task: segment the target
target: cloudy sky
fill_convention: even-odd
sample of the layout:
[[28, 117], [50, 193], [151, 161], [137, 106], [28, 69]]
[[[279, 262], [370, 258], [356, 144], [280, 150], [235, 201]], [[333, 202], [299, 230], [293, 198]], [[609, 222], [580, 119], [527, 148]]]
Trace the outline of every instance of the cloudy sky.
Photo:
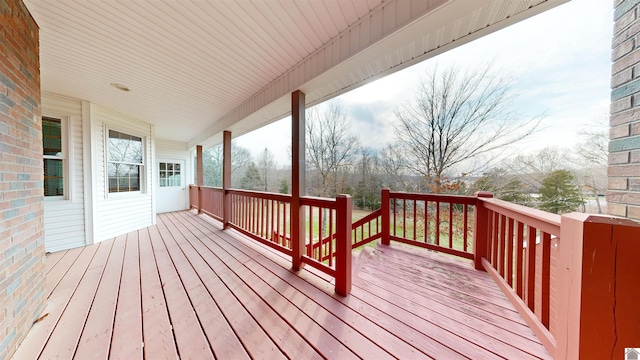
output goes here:
[[[491, 62], [512, 76], [513, 88], [518, 97], [514, 105], [519, 112], [528, 117], [544, 114], [542, 130], [513, 148], [511, 152], [532, 152], [547, 146], [575, 147], [579, 131], [602, 124], [601, 129], [606, 130], [610, 102], [611, 40], [613, 12], [610, 0], [574, 0], [551, 10], [364, 86], [339, 97], [348, 115], [353, 131], [361, 137], [361, 142], [373, 147], [380, 147], [394, 140], [393, 124], [395, 120], [394, 111], [415, 93], [419, 80], [425, 72], [437, 65], [441, 67], [454, 64], [463, 68], [474, 68]], [[272, 151], [280, 164], [288, 163], [288, 148], [290, 144], [290, 119], [287, 118], [237, 138], [237, 144], [250, 149], [255, 155], [266, 148]]]

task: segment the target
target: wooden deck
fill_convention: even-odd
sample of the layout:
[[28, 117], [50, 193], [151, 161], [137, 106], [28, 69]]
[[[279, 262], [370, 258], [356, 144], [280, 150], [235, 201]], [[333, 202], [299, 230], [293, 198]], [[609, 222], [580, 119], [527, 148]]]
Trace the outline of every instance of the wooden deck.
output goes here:
[[14, 359], [59, 358], [98, 359], [111, 358], [183, 359], [229, 358], [365, 358], [512, 359], [551, 358], [487, 274], [472, 269], [468, 263], [422, 250], [399, 246], [369, 248], [354, 259], [354, 289], [349, 297], [334, 296], [332, 285], [320, 275], [305, 269], [296, 274], [289, 270], [290, 261], [271, 250], [249, 241], [233, 231], [222, 232], [214, 220], [186, 211], [159, 215], [157, 225], [91, 246], [50, 254], [47, 258], [47, 316], [35, 324], [16, 354]]

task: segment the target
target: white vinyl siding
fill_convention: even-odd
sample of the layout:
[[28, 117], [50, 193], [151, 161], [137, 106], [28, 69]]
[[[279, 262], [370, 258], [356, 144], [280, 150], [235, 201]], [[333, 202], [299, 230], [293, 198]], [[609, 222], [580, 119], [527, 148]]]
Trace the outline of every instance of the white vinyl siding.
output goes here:
[[82, 126], [82, 114], [81, 101], [43, 92], [42, 97], [42, 110], [43, 116], [66, 119], [68, 147], [65, 156], [67, 168], [65, 174], [68, 178], [64, 198], [54, 199], [44, 202], [44, 217], [45, 247], [47, 251], [57, 251], [85, 245], [83, 175], [83, 149]]
[[[93, 129], [95, 170], [94, 181], [96, 194], [94, 231], [96, 241], [100, 241], [133, 231], [153, 224], [154, 215], [152, 200], [152, 175], [154, 170], [152, 152], [153, 141], [151, 125], [95, 104], [94, 120], [92, 125]], [[107, 132], [110, 129], [143, 138], [145, 166], [142, 167], [141, 186], [145, 191], [130, 193], [109, 193], [107, 188], [106, 165], [106, 150]]]

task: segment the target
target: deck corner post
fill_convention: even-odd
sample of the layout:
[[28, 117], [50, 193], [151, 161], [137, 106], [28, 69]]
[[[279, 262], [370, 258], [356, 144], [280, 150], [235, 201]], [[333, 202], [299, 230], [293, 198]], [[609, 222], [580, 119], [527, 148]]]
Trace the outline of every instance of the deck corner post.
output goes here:
[[305, 95], [301, 90], [296, 90], [291, 95], [292, 141], [292, 163], [291, 200], [290, 212], [291, 226], [290, 231], [292, 258], [292, 267], [294, 271], [298, 271], [303, 266], [302, 259], [305, 249], [305, 215], [303, 206], [301, 204], [301, 198], [305, 193], [306, 182], [305, 173], [305, 131], [306, 127], [305, 122]]
[[390, 245], [390, 203], [389, 205], [390, 197], [390, 189], [384, 187], [381, 191], [381, 241], [383, 245]]
[[557, 305], [556, 352], [553, 358], [560, 359], [601, 358], [624, 359], [624, 349], [640, 345], [640, 332], [637, 327], [640, 322], [640, 313], [637, 306], [640, 295], [640, 224], [625, 219], [603, 216], [578, 213], [562, 215], [557, 263], [558, 275]]
[[231, 156], [231, 132], [226, 130], [223, 133], [223, 175], [222, 179], [223, 199], [222, 220], [223, 226], [223, 230], [228, 228], [231, 216], [231, 205], [230, 196], [227, 191], [231, 188], [231, 165], [232, 161]]
[[335, 289], [336, 293], [343, 296], [347, 296], [350, 292], [352, 285], [352, 241], [351, 237], [352, 223], [352, 199], [350, 195], [341, 194], [336, 197], [336, 204], [337, 208], [336, 213], [336, 268]]
[[474, 266], [476, 270], [485, 270], [482, 264], [482, 258], [487, 258], [487, 247], [489, 223], [489, 215], [488, 211], [484, 206], [484, 204], [480, 198], [492, 198], [493, 194], [489, 192], [476, 192], [475, 196], [477, 199], [474, 214], [473, 250], [474, 254]]
[[196, 145], [196, 172], [197, 176], [196, 180], [196, 184], [198, 188], [197, 197], [197, 213], [200, 214], [202, 213], [201, 207], [202, 203], [202, 192], [201, 188], [204, 184], [203, 163], [203, 150], [202, 145]]

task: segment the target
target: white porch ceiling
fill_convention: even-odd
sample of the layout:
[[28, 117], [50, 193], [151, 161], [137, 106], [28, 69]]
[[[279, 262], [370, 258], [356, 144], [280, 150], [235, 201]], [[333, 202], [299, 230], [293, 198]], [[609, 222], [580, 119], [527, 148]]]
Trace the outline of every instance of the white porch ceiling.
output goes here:
[[[362, 84], [400, 69], [547, 9], [567, 0], [337, 0], [327, 1], [305, 0], [246, 0], [234, 1], [212, 0], [106, 0], [102, 1], [50, 0], [24, 0], [40, 27], [41, 67], [42, 90], [97, 103], [155, 125], [156, 137], [198, 144], [216, 141], [221, 130], [230, 129], [237, 136], [287, 115], [289, 111], [289, 93], [299, 88], [307, 94], [307, 102], [312, 104], [328, 99]], [[123, 84], [132, 90], [124, 93], [112, 87], [111, 83]]]

